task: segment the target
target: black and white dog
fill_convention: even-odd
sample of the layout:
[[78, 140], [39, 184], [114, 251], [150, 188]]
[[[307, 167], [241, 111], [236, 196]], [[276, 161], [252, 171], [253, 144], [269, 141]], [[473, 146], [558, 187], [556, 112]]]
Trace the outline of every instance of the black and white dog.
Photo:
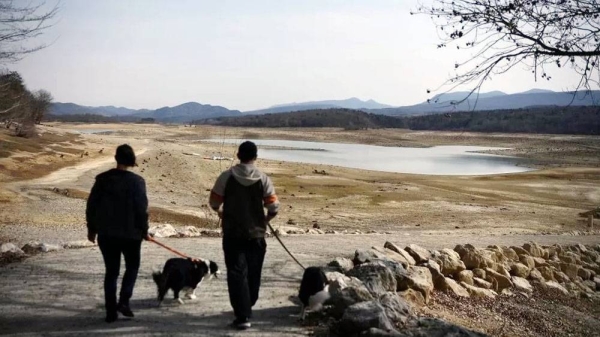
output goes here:
[[321, 268], [317, 267], [309, 267], [305, 269], [301, 283], [299, 293], [299, 298], [302, 304], [300, 316], [301, 321], [305, 319], [306, 311], [321, 311], [324, 302], [330, 298], [328, 279]]
[[153, 279], [157, 285], [159, 306], [161, 304], [168, 290], [171, 289], [174, 294], [174, 299], [183, 305], [183, 301], [179, 296], [181, 291], [185, 289], [188, 299], [196, 299], [195, 290], [207, 275], [208, 278], [217, 277], [220, 272], [218, 266], [215, 262], [207, 260], [199, 261], [195, 261], [190, 259], [178, 258], [172, 258], [166, 262], [162, 271], [153, 273]]

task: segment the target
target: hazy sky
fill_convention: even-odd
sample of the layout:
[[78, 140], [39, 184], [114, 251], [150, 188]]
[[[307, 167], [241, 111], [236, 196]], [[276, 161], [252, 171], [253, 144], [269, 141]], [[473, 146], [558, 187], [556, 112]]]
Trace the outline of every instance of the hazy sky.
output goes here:
[[[437, 49], [438, 37], [435, 27], [427, 16], [412, 16], [408, 13], [417, 6], [417, 1], [371, 0], [367, 1], [331, 0], [216, 1], [184, 0], [159, 1], [143, 0], [61, 0], [57, 23], [40, 39], [54, 44], [8, 67], [21, 72], [30, 89], [48, 89], [58, 102], [72, 102], [85, 105], [112, 105], [136, 108], [156, 108], [176, 105], [190, 101], [223, 106], [244, 111], [283, 103], [356, 97], [393, 105], [415, 104], [428, 99], [426, 89], [438, 87], [454, 72], [453, 65], [467, 56], [452, 49]], [[501, 90], [510, 93], [536, 88], [563, 90], [572, 88], [576, 80], [571, 73], [553, 74], [553, 82], [540, 81], [536, 83], [530, 73], [521, 68], [487, 82], [482, 91]]]

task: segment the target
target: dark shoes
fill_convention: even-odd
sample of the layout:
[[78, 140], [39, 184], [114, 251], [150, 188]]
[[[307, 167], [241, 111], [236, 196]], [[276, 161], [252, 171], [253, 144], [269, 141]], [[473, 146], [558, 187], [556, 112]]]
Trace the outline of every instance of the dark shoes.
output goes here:
[[118, 318], [118, 316], [117, 312], [109, 312], [111, 313], [107, 313], [105, 320], [108, 324], [109, 323], [115, 322]]
[[133, 318], [134, 317], [134, 313], [133, 313], [128, 305], [124, 304], [119, 304], [117, 307], [117, 311], [123, 315], [124, 316], [129, 318]]
[[246, 318], [237, 318], [233, 321], [232, 326], [239, 330], [245, 330], [251, 328], [251, 324], [249, 320]]

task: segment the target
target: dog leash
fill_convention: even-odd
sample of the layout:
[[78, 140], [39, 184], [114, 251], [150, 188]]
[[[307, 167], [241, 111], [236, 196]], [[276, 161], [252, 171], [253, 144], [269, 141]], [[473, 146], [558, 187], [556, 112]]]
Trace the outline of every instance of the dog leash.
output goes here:
[[297, 264], [304, 270], [306, 270], [306, 269], [296, 258], [285, 245], [278, 235], [269, 222], [267, 222], [267, 224], [269, 228], [275, 237], [279, 242], [284, 249]]
[[197, 261], [202, 262], [202, 260], [201, 259], [193, 258], [170, 247], [156, 240], [152, 237], [148, 237], [147, 241], [148, 241], [152, 242], [177, 255], [183, 258], [190, 259], [194, 261]]

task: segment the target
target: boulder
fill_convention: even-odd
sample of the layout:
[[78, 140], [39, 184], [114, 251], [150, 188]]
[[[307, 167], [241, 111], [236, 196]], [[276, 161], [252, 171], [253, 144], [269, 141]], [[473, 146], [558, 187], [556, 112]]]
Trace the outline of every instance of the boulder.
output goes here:
[[491, 289], [493, 287], [493, 283], [476, 277], [473, 278], [474, 282], [474, 286], [481, 288], [487, 289]]
[[496, 271], [501, 274], [505, 276], [510, 279], [511, 275], [509, 271], [504, 265], [499, 264], [497, 265], [496, 266], [495, 271]]
[[469, 292], [454, 280], [450, 278], [444, 278], [444, 281], [443, 286], [437, 287], [435, 288], [445, 292], [452, 293], [460, 297], [469, 297]]
[[535, 260], [531, 256], [521, 254], [523, 255], [519, 255], [519, 261], [526, 266], [531, 269], [536, 267], [535, 264]]
[[426, 262], [427, 260], [431, 258], [431, 253], [427, 250], [417, 245], [411, 244], [405, 248], [406, 252], [411, 255], [416, 262], [417, 264]]
[[463, 270], [456, 275], [456, 279], [460, 284], [460, 282], [464, 282], [470, 285], [474, 285], [474, 283], [473, 279], [474, 275], [473, 271], [469, 270]]
[[405, 324], [410, 316], [412, 315], [411, 308], [409, 304], [395, 292], [389, 292], [379, 297], [378, 302], [384, 309], [386, 315], [393, 323], [398, 324]]
[[408, 290], [398, 292], [397, 294], [406, 301], [418, 307], [424, 306], [426, 303], [422, 293], [418, 291], [411, 289], [406, 289]]
[[476, 248], [471, 245], [457, 245], [456, 247], [455, 245], [454, 251], [458, 253], [462, 260], [463, 257], [468, 251], [473, 250]]
[[387, 259], [400, 263], [405, 268], [407, 268], [410, 264], [408, 260], [402, 255], [392, 250], [386, 248], [382, 249], [377, 247], [372, 247], [372, 249], [384, 255]]
[[479, 288], [462, 282], [461, 284], [468, 292], [472, 297], [483, 297], [490, 298], [494, 299], [497, 295], [498, 294], [494, 291], [489, 289]]
[[535, 267], [549, 266], [547, 260], [544, 259], [539, 257], [532, 257], [533, 261], [534, 259]]
[[397, 282], [395, 277], [389, 268], [379, 263], [365, 263], [355, 267], [347, 273], [348, 276], [355, 277], [362, 281], [373, 296], [378, 296], [389, 291], [397, 291]]
[[523, 247], [531, 256], [536, 257], [545, 258], [547, 259], [549, 255], [548, 251], [536, 243], [534, 242], [528, 242], [523, 245]]
[[510, 278], [493, 270], [489, 268], [487, 269], [486, 270], [486, 280], [488, 281], [493, 283], [491, 284], [497, 284], [497, 288], [496, 289], [497, 291], [501, 291], [506, 288], [510, 288], [513, 286], [512, 282]]
[[447, 249], [442, 249], [439, 255], [433, 259], [439, 264], [441, 268], [441, 272], [444, 276], [448, 276], [453, 275], [462, 271], [466, 269], [466, 267], [463, 261], [461, 261], [459, 254], [451, 250]]
[[575, 279], [578, 275], [580, 267], [580, 266], [570, 263], [566, 263], [562, 262], [560, 266], [561, 266], [561, 271], [565, 273], [570, 279]]
[[344, 280], [340, 279], [330, 283], [329, 289], [331, 296], [327, 303], [331, 304], [330, 314], [337, 319], [341, 318], [347, 308], [356, 303], [375, 300], [374, 298], [366, 287], [362, 283], [361, 281], [355, 278], [351, 278], [350, 280]]
[[366, 337], [410, 337], [410, 336], [403, 333], [401, 333], [395, 330], [388, 331], [376, 328], [371, 328], [366, 331], [365, 331], [359, 336]]
[[401, 263], [395, 261], [389, 260], [373, 260], [372, 264], [373, 263], [376, 263], [382, 265], [386, 267], [391, 271], [393, 275], [396, 280], [396, 284], [400, 283], [407, 276], [407, 272], [406, 270]]
[[553, 274], [554, 278], [557, 282], [562, 283], [569, 282], [570, 280], [570, 278], [564, 273], [558, 270], [553, 270]]
[[486, 277], [485, 270], [478, 268], [472, 269], [474, 277], [479, 277], [477, 278], [485, 279]]
[[408, 269], [408, 274], [398, 285], [398, 290], [414, 289], [415, 290], [421, 292], [425, 300], [425, 303], [428, 303], [430, 294], [434, 287], [433, 283], [432, 274], [428, 268], [424, 267], [414, 266]]
[[533, 288], [529, 282], [524, 278], [516, 276], [512, 276], [512, 281], [516, 290], [519, 291], [527, 293], [531, 293], [533, 292]]
[[519, 261], [519, 257], [515, 250], [511, 248], [507, 247], [502, 247], [502, 251], [505, 257], [510, 260], [515, 261]]
[[328, 263], [328, 267], [329, 266], [343, 273], [345, 273], [354, 268], [354, 264], [351, 259], [346, 258], [338, 257]]
[[178, 236], [178, 232], [177, 231], [172, 225], [168, 224], [158, 224], [160, 225], [153, 226], [149, 228], [148, 233], [151, 236], [157, 238], [165, 238]]
[[472, 269], [479, 268], [483, 269], [488, 267], [495, 268], [496, 264], [494, 258], [491, 256], [495, 254], [489, 251], [481, 250], [469, 250], [462, 256], [462, 260], [467, 270], [468, 269]]
[[340, 332], [344, 335], [356, 335], [361, 332], [372, 328], [376, 328], [384, 330], [393, 330], [394, 327], [386, 315], [385, 310], [380, 304], [375, 301], [369, 301], [365, 302], [357, 303], [348, 307], [342, 317], [339, 326]]
[[36, 242], [38, 241], [33, 241], [24, 245], [21, 249], [23, 252], [29, 255], [34, 255], [40, 253], [44, 253], [56, 251], [63, 249], [63, 247], [58, 245], [44, 243]]
[[201, 236], [206, 237], [212, 237], [210, 238], [220, 237], [222, 236], [222, 232], [220, 230], [208, 229], [203, 229], [205, 230], [201, 230]]
[[392, 243], [388, 241], [384, 244], [384, 248], [386, 248], [395, 252], [399, 254], [407, 261], [408, 265], [416, 265], [416, 261], [415, 260], [408, 252]]
[[511, 266], [511, 274], [518, 277], [525, 278], [529, 277], [530, 272], [530, 268], [521, 263], [516, 263]]
[[22, 256], [26, 255], [25, 252], [15, 245], [16, 244], [10, 243], [3, 243], [0, 247], [0, 254], [11, 254], [17, 256]]
[[540, 268], [536, 268], [541, 274], [546, 281], [555, 281], [554, 274], [554, 270], [550, 267], [538, 267]]
[[530, 253], [526, 250], [521, 247], [515, 246], [511, 246], [510, 248], [514, 250], [520, 258], [520, 255], [530, 255]]
[[587, 280], [591, 280], [594, 278], [595, 274], [594, 272], [588, 269], [584, 268], [580, 268], [578, 271], [578, 276], [582, 278], [584, 281]]
[[558, 283], [554, 281], [549, 281], [545, 282], [546, 289], [552, 289], [557, 291], [565, 295], [567, 295], [569, 294], [568, 290]]
[[538, 270], [534, 268], [530, 271], [528, 279], [533, 280], [540, 282], [546, 281], [545, 280], [545, 279], [539, 270]]
[[387, 257], [383, 253], [376, 250], [370, 249], [368, 250], [357, 250], [355, 251], [355, 255], [353, 261], [354, 265], [359, 265], [361, 264], [370, 262], [374, 260], [378, 260], [387, 259]]
[[177, 236], [182, 237], [199, 237], [201, 236], [201, 232], [197, 227], [193, 226], [185, 226], [185, 227], [177, 229]]
[[577, 254], [573, 252], [569, 251], [565, 251], [558, 255], [558, 257], [561, 262], [575, 264], [581, 264], [581, 257]]
[[325, 275], [327, 279], [330, 284], [334, 282], [339, 280], [343, 282], [348, 282], [351, 278], [337, 271], [324, 271]]

